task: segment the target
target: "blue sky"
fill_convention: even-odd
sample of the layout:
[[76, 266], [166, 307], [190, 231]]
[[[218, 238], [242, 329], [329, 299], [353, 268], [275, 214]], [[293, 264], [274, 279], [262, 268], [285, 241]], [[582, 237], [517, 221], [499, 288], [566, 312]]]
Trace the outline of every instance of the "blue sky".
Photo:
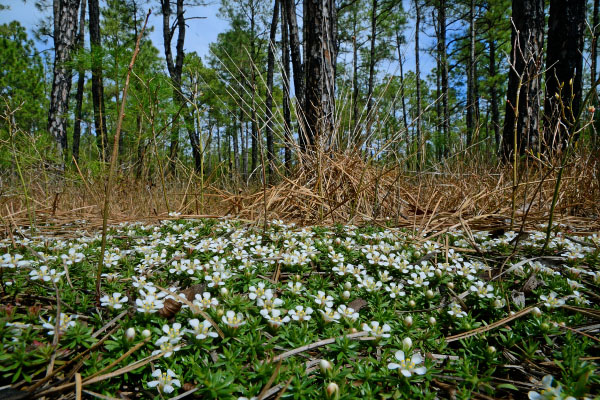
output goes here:
[[[185, 15], [189, 17], [202, 17], [202, 19], [193, 19], [188, 21], [188, 26], [185, 45], [186, 51], [195, 51], [204, 58], [209, 54], [209, 44], [216, 41], [218, 34], [228, 29], [228, 23], [218, 17], [219, 1], [215, 1], [211, 4], [192, 8]], [[8, 5], [11, 9], [0, 11], [0, 24], [16, 20], [28, 29], [30, 36], [33, 29], [46, 15], [36, 9], [33, 0], [0, 0], [0, 4]], [[158, 13], [159, 9], [158, 1], [150, 1], [148, 4], [141, 6], [147, 10], [148, 6], [152, 6], [153, 13], [148, 25], [155, 27], [150, 37], [155, 45], [162, 53], [162, 22], [161, 17]], [[409, 21], [408, 27], [405, 36], [408, 42], [405, 46], [404, 53], [406, 58], [405, 71], [414, 70], [414, 21]], [[423, 77], [434, 67], [435, 61], [422, 50], [421, 54], [422, 72]], [[398, 74], [397, 63], [391, 63], [386, 66], [381, 66], [385, 73]], [[422, 32], [420, 38], [422, 48], [430, 46], [433, 40]], [[46, 45], [38, 43], [39, 50], [52, 47], [51, 42]], [[405, 9], [410, 10], [410, 0], [403, 0]]]

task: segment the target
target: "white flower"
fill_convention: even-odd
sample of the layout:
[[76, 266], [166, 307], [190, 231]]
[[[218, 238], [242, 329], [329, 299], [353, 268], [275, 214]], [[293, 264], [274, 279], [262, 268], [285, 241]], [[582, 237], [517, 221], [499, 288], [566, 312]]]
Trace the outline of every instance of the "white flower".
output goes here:
[[35, 280], [40, 279], [46, 282], [50, 282], [57, 283], [60, 281], [61, 276], [65, 275], [65, 272], [58, 272], [54, 269], [48, 270], [47, 266], [43, 265], [37, 270], [33, 269], [30, 273], [31, 280]]
[[205, 320], [201, 323], [198, 319], [192, 319], [188, 321], [190, 325], [193, 329], [192, 330], [188, 329], [185, 331], [196, 335], [196, 339], [204, 340], [208, 337], [212, 337], [215, 338], [219, 335], [215, 332], [211, 331], [212, 326], [209, 321]]
[[540, 393], [533, 391], [528, 391], [528, 398], [532, 400], [549, 400], [558, 399], [571, 400], [575, 400], [573, 396], [563, 397], [562, 392], [562, 386], [558, 385], [552, 388], [553, 376], [547, 375], [542, 378], [542, 389]]
[[315, 303], [321, 307], [329, 307], [329, 308], [333, 307], [333, 297], [329, 295], [322, 291], [318, 291], [318, 294], [315, 296], [311, 296], [315, 299]]
[[293, 295], [297, 295], [301, 293], [301, 292], [304, 288], [301, 282], [288, 282], [288, 286]]
[[[72, 316], [62, 313], [61, 312], [59, 319], [58, 334], [60, 335], [64, 333], [71, 327], [75, 326], [77, 322], [73, 321], [77, 318], [77, 315], [72, 315]], [[55, 323], [52, 319], [52, 317], [49, 317], [48, 321], [42, 320], [43, 324], [42, 327], [48, 330], [48, 335], [55, 335]]]
[[372, 277], [368, 276], [360, 277], [360, 276], [356, 278], [359, 282], [359, 287], [364, 289], [368, 292], [378, 291], [381, 287], [383, 282], [379, 281], [374, 281], [376, 280]]
[[160, 309], [164, 307], [164, 303], [162, 300], [158, 299], [152, 294], [149, 294], [143, 298], [136, 299], [137, 311], [143, 313], [148, 314], [157, 312]]
[[75, 263], [81, 262], [84, 258], [84, 256], [82, 253], [78, 253], [76, 248], [70, 248], [67, 254], [60, 255], [63, 261], [66, 265], [71, 265]]
[[388, 364], [388, 369], [392, 370], [399, 369], [402, 375], [406, 377], [411, 377], [414, 373], [418, 375], [423, 375], [427, 372], [426, 367], [417, 365], [422, 364], [423, 360], [420, 354], [417, 353], [413, 354], [410, 360], [406, 360], [404, 352], [402, 350], [398, 350], [395, 354], [395, 358], [399, 363], [392, 362]]
[[268, 322], [270, 326], [276, 328], [290, 321], [290, 317], [286, 315], [282, 319], [281, 315], [281, 311], [277, 309], [268, 310], [263, 308], [260, 313]]
[[248, 296], [251, 300], [255, 300], [255, 299], [263, 297], [265, 293], [265, 283], [263, 282], [258, 282], [258, 287], [252, 286], [248, 287], [250, 292]]
[[122, 298], [121, 297], [121, 293], [115, 292], [110, 296], [106, 295], [104, 296], [100, 299], [101, 303], [101, 307], [102, 306], [106, 307], [107, 306], [111, 309], [118, 309], [122, 308], [123, 304], [127, 302], [128, 301], [128, 297], [126, 296]]
[[222, 272], [214, 272], [210, 275], [205, 276], [205, 280], [209, 282], [207, 287], [216, 287], [221, 286], [225, 284], [225, 280], [231, 276], [225, 272], [221, 273]]
[[242, 325], [243, 325], [247, 322], [243, 320], [243, 314], [239, 312], [237, 314], [233, 311], [230, 310], [225, 313], [227, 314], [222, 316], [222, 321], [227, 325], [232, 328], [236, 329]]
[[359, 313], [357, 312], [352, 308], [345, 305], [340, 305], [337, 310], [340, 315], [346, 319], [353, 321], [357, 320], [359, 316]]
[[202, 310], [209, 308], [215, 308], [219, 303], [218, 299], [211, 297], [211, 293], [205, 291], [202, 295], [198, 294], [195, 294], [195, 300], [191, 303], [193, 304], [192, 311], [193, 313], [197, 313]]
[[325, 310], [318, 309], [322, 316], [325, 323], [334, 322], [338, 322], [341, 316], [338, 312], [326, 306]]
[[554, 308], [559, 307], [565, 304], [565, 303], [564, 299], [561, 299], [557, 298], [557, 294], [555, 292], [551, 292], [548, 296], [544, 295], [540, 295], [540, 300], [543, 301], [545, 306], [549, 308]]
[[181, 346], [176, 344], [171, 340], [169, 336], [163, 336], [155, 342], [155, 346], [159, 346], [159, 349], [153, 351], [152, 354], [153, 355], [164, 353], [164, 357], [168, 358], [175, 352], [180, 350]]
[[263, 309], [270, 310], [274, 309], [283, 305], [283, 300], [274, 297], [273, 293], [271, 289], [267, 289], [262, 297], [257, 299], [257, 305]]
[[449, 307], [451, 309], [446, 312], [450, 315], [457, 318], [461, 318], [467, 316], [466, 312], [464, 312], [459, 304], [455, 302], [452, 302]]
[[23, 256], [20, 254], [11, 255], [10, 253], [5, 253], [0, 260], [0, 267], [9, 268], [13, 268], [18, 267], [25, 266], [29, 265], [29, 261], [23, 260]]
[[176, 378], [176, 374], [172, 370], [168, 369], [166, 373], [163, 373], [160, 369], [156, 369], [151, 376], [158, 379], [148, 382], [147, 386], [151, 388], [158, 387], [158, 390], [167, 394], [171, 394], [174, 390], [174, 386], [181, 387], [181, 382], [177, 379], [172, 378]]
[[397, 296], [401, 297], [405, 296], [405, 291], [401, 290], [405, 287], [400, 283], [399, 285], [393, 282], [388, 285], [387, 285], [383, 288], [388, 292], [389, 292], [391, 298], [395, 298]]
[[493, 290], [494, 291], [492, 284], [485, 285], [485, 283], [481, 281], [478, 281], [474, 283], [476, 284], [470, 286], [470, 290], [473, 292], [477, 293], [478, 297], [483, 298], [493, 298], [494, 296]]
[[177, 343], [181, 338], [181, 324], [179, 323], [174, 323], [170, 328], [168, 324], [163, 325], [162, 330], [167, 336], [172, 343]]
[[369, 325], [363, 322], [362, 327], [363, 331], [369, 332], [373, 336], [377, 338], [389, 338], [390, 336], [389, 332], [391, 331], [391, 327], [387, 324], [383, 324], [381, 327], [379, 321], [372, 321]]
[[296, 306], [294, 310], [290, 310], [289, 313], [292, 317], [293, 320], [301, 322], [303, 321], [307, 321], [311, 319], [311, 314], [313, 313], [313, 309], [311, 307], [307, 307], [305, 310], [303, 306], [300, 305]]

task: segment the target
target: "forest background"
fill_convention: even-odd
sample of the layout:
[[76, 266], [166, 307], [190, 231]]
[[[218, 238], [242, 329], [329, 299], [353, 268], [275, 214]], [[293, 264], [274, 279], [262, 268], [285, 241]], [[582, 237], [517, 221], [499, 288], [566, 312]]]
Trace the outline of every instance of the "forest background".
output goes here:
[[[106, 192], [116, 192], [110, 215], [120, 219], [177, 212], [189, 215], [236, 214], [250, 218], [269, 216], [309, 221], [393, 218], [398, 222], [430, 224], [432, 214], [459, 217], [467, 214], [486, 223], [523, 217], [547, 219], [556, 209], [562, 216], [596, 221], [598, 213], [598, 143], [595, 120], [597, 65], [598, 1], [363, 0], [332, 1], [252, 0], [225, 0], [207, 5], [195, 0], [56, 0], [1, 3], [0, 30], [0, 147], [1, 211], [4, 221], [62, 215], [97, 216]], [[8, 20], [9, 9], [22, 9], [23, 4], [40, 17], [35, 27]], [[208, 27], [215, 39], [201, 55], [190, 50]], [[217, 11], [224, 31], [215, 35], [214, 24], [203, 26], [205, 13]], [[127, 85], [128, 69], [139, 36], [139, 51]], [[106, 182], [110, 164], [114, 167], [115, 182]], [[150, 8], [154, 14], [147, 27], [143, 25]]]

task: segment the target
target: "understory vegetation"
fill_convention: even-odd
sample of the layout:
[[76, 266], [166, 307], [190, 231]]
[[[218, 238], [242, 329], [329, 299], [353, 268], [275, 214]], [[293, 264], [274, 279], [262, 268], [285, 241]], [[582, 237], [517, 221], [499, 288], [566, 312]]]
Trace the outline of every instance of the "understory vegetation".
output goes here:
[[[300, 227], [274, 220], [264, 225], [229, 219], [182, 219], [175, 213], [155, 224], [123, 223], [110, 227], [101, 271], [97, 271], [102, 238], [81, 220], [66, 226], [40, 226], [37, 232], [19, 229], [1, 241], [2, 305], [0, 312], [0, 379], [11, 398], [94, 396], [98, 398], [275, 398], [314, 399], [397, 398], [521, 398], [594, 398], [600, 387], [595, 360], [600, 347], [597, 330], [600, 277], [600, 237], [557, 225], [546, 243], [546, 227], [519, 232], [446, 229], [425, 235], [418, 230], [373, 225], [360, 227], [349, 225]], [[99, 277], [102, 290], [96, 295], [95, 285]]]

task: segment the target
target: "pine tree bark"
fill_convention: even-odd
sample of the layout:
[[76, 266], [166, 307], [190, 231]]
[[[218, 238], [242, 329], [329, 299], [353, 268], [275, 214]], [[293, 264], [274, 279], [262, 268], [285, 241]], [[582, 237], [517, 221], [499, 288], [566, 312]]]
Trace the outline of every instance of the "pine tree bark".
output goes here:
[[467, 80], [467, 113], [466, 117], [467, 139], [466, 144], [468, 148], [473, 143], [473, 136], [477, 128], [476, 117], [477, 112], [476, 99], [476, 81], [477, 79], [476, 74], [475, 33], [475, 1], [471, 0], [469, 11], [469, 54]]
[[[300, 43], [295, 4], [294, 0], [283, 0], [285, 4], [286, 15], [288, 26], [291, 59], [292, 63], [294, 88], [296, 101], [296, 110], [302, 110], [304, 103], [304, 65], [302, 64]], [[298, 141], [302, 150], [306, 147], [306, 136], [304, 132], [305, 122], [301, 111], [297, 113], [299, 124]]]
[[283, 110], [285, 146], [285, 152], [284, 157], [285, 159], [286, 171], [289, 175], [291, 171], [293, 138], [291, 131], [292, 124], [291, 121], [290, 98], [290, 59], [289, 36], [289, 30], [287, 20], [287, 16], [285, 4], [286, 0], [282, 0], [281, 9], [282, 53], [283, 73], [282, 79], [283, 81]]
[[597, 74], [598, 40], [598, 30], [599, 18], [600, 4], [600, 0], [594, 0], [593, 6], [592, 29], [592, 39], [590, 48], [591, 68], [591, 81], [592, 85], [596, 80]]
[[[365, 140], [370, 140], [372, 124], [374, 116], [372, 115], [374, 82], [375, 74], [375, 52], [377, 29], [377, 18], [378, 0], [372, 0], [371, 9], [371, 31], [370, 38], [369, 61], [368, 91], [367, 94], [367, 108], [366, 112], [367, 118], [366, 135]], [[369, 143], [367, 141], [367, 148], [369, 147]]]
[[68, 153], [67, 132], [67, 120], [69, 97], [72, 81], [72, 69], [68, 63], [70, 60], [72, 51], [74, 47], [77, 31], [77, 17], [79, 6], [79, 0], [54, 0], [53, 6], [54, 16], [54, 39], [55, 53], [53, 73], [53, 79], [50, 100], [50, 105], [48, 117], [48, 131], [54, 137], [58, 144], [61, 158], [65, 161]]
[[545, 125], [544, 129], [545, 137], [544, 150], [551, 151], [557, 150], [566, 145], [570, 135], [576, 133], [576, 119], [581, 107], [582, 95], [582, 77], [586, 0], [551, 0], [548, 24], [548, 37], [546, 59], [546, 93], [544, 107]]
[[489, 75], [491, 80], [490, 91], [490, 97], [491, 119], [493, 131], [494, 132], [495, 148], [496, 152], [498, 152], [501, 138], [500, 135], [500, 121], [498, 101], [498, 91], [495, 78], [497, 73], [496, 66], [496, 41], [491, 37], [488, 42], [489, 50]]
[[[83, 97], [85, 78], [85, 72], [84, 68], [80, 66], [78, 69], [78, 78], [77, 89], [75, 99], [76, 100], [75, 115], [73, 134], [72, 155], [76, 163], [79, 161], [79, 152], [81, 132], [82, 112]], [[77, 39], [77, 48], [83, 50], [85, 36], [85, 22], [86, 0], [81, 0], [80, 10], [79, 33]]]
[[279, 0], [274, 0], [273, 14], [270, 29], [267, 63], [267, 83], [266, 106], [265, 118], [266, 120], [266, 130], [267, 148], [268, 172], [270, 181], [273, 182], [273, 166], [275, 161], [273, 133], [273, 93], [274, 61], [274, 57], [276, 37], [279, 12]]
[[307, 30], [307, 36], [305, 40], [306, 51], [305, 70], [305, 80], [306, 86], [304, 108], [304, 112], [306, 120], [306, 133], [308, 137], [308, 144], [312, 147], [324, 148], [333, 135], [335, 120], [335, 75], [334, 70], [336, 54], [336, 9], [334, 0], [305, 0], [304, 4], [306, 17], [305, 24], [312, 28]]
[[408, 128], [409, 130], [408, 124], [406, 108], [406, 100], [404, 82], [403, 66], [404, 62], [403, 60], [401, 47], [402, 43], [401, 34], [399, 28], [396, 31], [396, 44], [398, 55], [399, 66], [400, 72], [400, 93], [402, 105], [402, 117], [407, 137], [406, 140], [408, 143]]
[[422, 135], [422, 128], [421, 113], [422, 115], [421, 98], [420, 61], [419, 35], [421, 19], [421, 10], [419, 0], [414, 0], [415, 8], [415, 68], [416, 90], [416, 99], [417, 103], [416, 118], [417, 118], [416, 123], [417, 159], [418, 168], [420, 168], [424, 162], [425, 154], [424, 155], [425, 150]]
[[[184, 5], [183, 0], [176, 0], [176, 25], [178, 33], [177, 38], [175, 60], [173, 56], [171, 45], [175, 30], [171, 28], [171, 0], [161, 0], [161, 4], [163, 17], [163, 41], [166, 61], [169, 74], [171, 80], [173, 101], [178, 106], [182, 113], [185, 126], [190, 142], [196, 171], [200, 171], [202, 162], [199, 142], [199, 138], [194, 126], [193, 115], [188, 107], [182, 92], [182, 73], [185, 54], [184, 48], [186, 28], [184, 13]], [[178, 151], [178, 124], [173, 120], [170, 148], [170, 167], [173, 172], [177, 157]]]
[[104, 97], [103, 75], [102, 56], [100, 25], [100, 17], [99, 0], [89, 0], [88, 4], [89, 8], [89, 29], [92, 60], [92, 99], [94, 115], [94, 124], [96, 136], [96, 141], [101, 161], [106, 161], [108, 152], [108, 141], [106, 127], [106, 121]]
[[449, 76], [448, 65], [447, 46], [446, 42], [447, 34], [446, 9], [447, 5], [445, 0], [440, 0], [438, 12], [439, 24], [439, 39], [441, 66], [442, 105], [443, 111], [443, 157], [447, 157], [449, 153], [450, 143], [450, 125], [449, 102]]
[[[540, 85], [540, 76], [542, 64], [544, 33], [544, 0], [512, 0], [512, 15], [513, 27], [511, 37], [511, 49], [509, 78], [507, 92], [507, 99], [502, 142], [502, 157], [507, 162], [515, 150], [522, 155], [529, 149], [537, 152], [539, 147], [539, 136]], [[517, 149], [513, 148], [516, 140]]]

